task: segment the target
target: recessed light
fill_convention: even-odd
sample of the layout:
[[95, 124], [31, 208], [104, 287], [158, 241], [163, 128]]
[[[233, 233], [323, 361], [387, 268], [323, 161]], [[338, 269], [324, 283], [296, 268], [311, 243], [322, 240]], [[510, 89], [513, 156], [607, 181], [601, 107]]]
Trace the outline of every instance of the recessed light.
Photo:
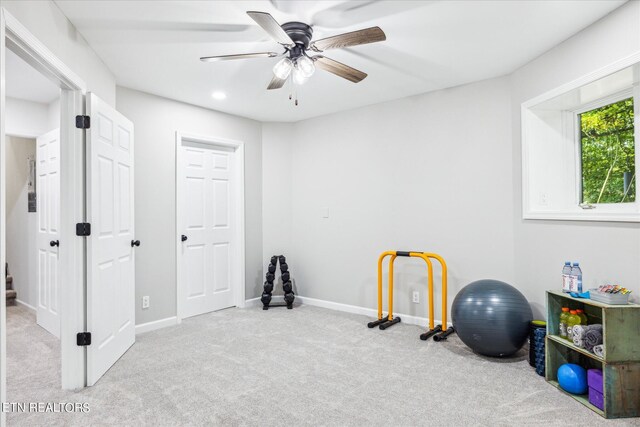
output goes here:
[[211, 96], [215, 99], [218, 100], [222, 100], [226, 98], [227, 97], [225, 93], [220, 91], [214, 91]]

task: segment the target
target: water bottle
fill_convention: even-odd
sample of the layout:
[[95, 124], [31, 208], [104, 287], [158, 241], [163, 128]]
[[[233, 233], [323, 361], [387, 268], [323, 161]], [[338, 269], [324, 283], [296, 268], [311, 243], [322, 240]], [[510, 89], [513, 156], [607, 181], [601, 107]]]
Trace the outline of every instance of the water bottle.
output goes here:
[[566, 293], [570, 293], [571, 273], [571, 263], [567, 261], [567, 263], [566, 261], [562, 270], [562, 291]]
[[571, 271], [571, 292], [575, 292], [580, 293], [582, 292], [582, 272], [579, 266], [579, 262], [574, 262]]

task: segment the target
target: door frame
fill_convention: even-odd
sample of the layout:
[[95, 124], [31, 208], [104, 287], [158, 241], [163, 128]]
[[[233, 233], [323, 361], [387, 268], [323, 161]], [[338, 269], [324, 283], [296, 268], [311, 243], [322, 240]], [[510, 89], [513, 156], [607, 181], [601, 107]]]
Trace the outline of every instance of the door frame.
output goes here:
[[176, 185], [175, 199], [176, 203], [176, 232], [175, 236], [176, 246], [176, 314], [177, 324], [183, 320], [183, 303], [181, 299], [185, 286], [183, 282], [182, 261], [181, 251], [182, 243], [180, 238], [182, 231], [181, 226], [183, 222], [183, 210], [179, 204], [181, 193], [180, 166], [182, 162], [181, 148], [185, 142], [192, 142], [209, 145], [215, 147], [232, 148], [235, 154], [234, 158], [235, 164], [235, 177], [237, 184], [237, 193], [235, 199], [235, 220], [238, 225], [237, 230], [238, 244], [233, 254], [236, 258], [234, 275], [235, 279], [233, 285], [235, 306], [242, 308], [245, 303], [245, 197], [244, 163], [245, 157], [244, 142], [223, 138], [199, 135], [185, 132], [176, 131], [176, 167], [175, 171]]
[[[61, 383], [63, 389], [78, 389], [86, 386], [86, 352], [84, 347], [77, 346], [76, 334], [86, 329], [85, 293], [86, 274], [85, 263], [85, 239], [75, 236], [75, 223], [85, 222], [85, 214], [84, 131], [75, 127], [75, 116], [84, 114], [84, 95], [86, 91], [86, 83], [69, 68], [12, 15], [4, 8], [0, 8], [0, 84], [1, 88], [0, 107], [5, 111], [5, 60], [6, 48], [11, 50], [44, 75], [48, 77], [61, 88], [60, 103], [61, 122], [60, 127], [60, 189], [61, 193], [60, 206], [60, 282], [65, 285], [60, 288], [61, 334]], [[4, 267], [6, 247], [5, 223], [6, 205], [5, 173], [6, 143], [4, 114], [0, 122], [0, 263]], [[5, 296], [4, 291], [0, 296], [0, 303], [3, 308], [0, 318], [0, 344], [2, 349], [0, 371], [0, 401], [6, 402], [6, 321]], [[4, 268], [1, 268], [0, 278], [4, 283]], [[6, 416], [2, 413], [3, 423]]]

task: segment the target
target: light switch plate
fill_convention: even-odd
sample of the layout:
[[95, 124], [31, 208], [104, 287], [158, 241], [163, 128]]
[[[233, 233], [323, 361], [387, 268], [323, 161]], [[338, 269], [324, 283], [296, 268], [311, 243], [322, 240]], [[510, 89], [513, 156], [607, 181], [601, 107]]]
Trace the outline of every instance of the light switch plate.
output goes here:
[[329, 208], [327, 207], [322, 207], [321, 210], [321, 217], [324, 218], [329, 218]]

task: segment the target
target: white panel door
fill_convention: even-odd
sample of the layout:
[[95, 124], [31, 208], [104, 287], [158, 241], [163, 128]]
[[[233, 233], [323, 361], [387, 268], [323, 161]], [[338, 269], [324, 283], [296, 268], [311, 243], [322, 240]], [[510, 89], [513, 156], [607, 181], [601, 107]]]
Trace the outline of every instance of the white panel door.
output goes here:
[[38, 286], [37, 323], [49, 332], [59, 338], [60, 334], [59, 293], [59, 260], [60, 206], [60, 130], [56, 129], [37, 138], [36, 163], [37, 236], [37, 282]]
[[133, 123], [90, 92], [87, 96], [87, 113], [91, 119], [90, 128], [87, 132], [87, 191], [88, 221], [91, 225], [91, 234], [87, 239], [87, 268], [88, 272], [87, 291], [87, 329], [92, 335], [92, 342], [87, 348], [87, 384], [92, 385], [135, 343], [135, 317], [134, 210], [134, 144]]
[[199, 143], [184, 142], [181, 147], [180, 164], [178, 165], [179, 189], [179, 215], [183, 232], [181, 251], [181, 287], [182, 317], [189, 317], [234, 306], [232, 260], [237, 238], [235, 219], [236, 184], [234, 180], [235, 154], [233, 150]]

